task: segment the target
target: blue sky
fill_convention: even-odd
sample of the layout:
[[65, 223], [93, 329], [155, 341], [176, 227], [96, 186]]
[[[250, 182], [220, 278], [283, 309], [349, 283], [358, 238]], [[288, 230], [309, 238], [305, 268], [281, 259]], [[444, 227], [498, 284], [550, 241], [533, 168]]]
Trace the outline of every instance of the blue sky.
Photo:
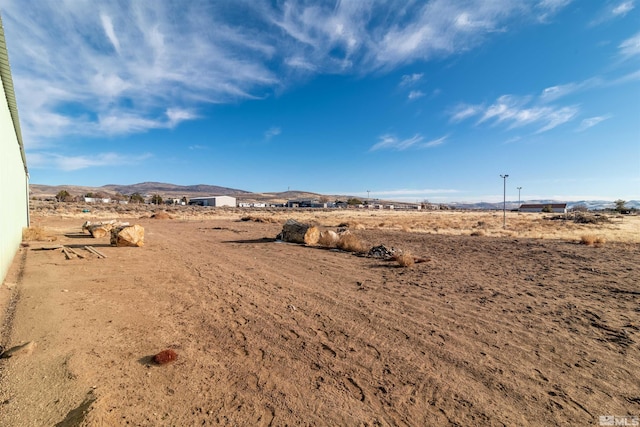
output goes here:
[[589, 200], [640, 199], [640, 3], [636, 0], [598, 1], [542, 0], [316, 2], [294, 1], [84, 1], [0, 0], [0, 7], [6, 35], [32, 183], [56, 185], [67, 184], [94, 186], [156, 181], [187, 185], [203, 183], [259, 192], [302, 190], [328, 194], [349, 194], [412, 201], [502, 201], [502, 181], [499, 174], [509, 174], [506, 198], [517, 201], [520, 186], [523, 199]]

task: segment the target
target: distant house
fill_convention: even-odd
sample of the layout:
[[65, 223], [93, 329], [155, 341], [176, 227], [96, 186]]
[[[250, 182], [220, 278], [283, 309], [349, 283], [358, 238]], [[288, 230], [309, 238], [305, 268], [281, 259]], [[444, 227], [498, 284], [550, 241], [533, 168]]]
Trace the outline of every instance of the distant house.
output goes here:
[[292, 208], [328, 208], [327, 203], [322, 202], [317, 199], [295, 199], [287, 201], [287, 207]]
[[210, 197], [197, 197], [189, 199], [189, 205], [194, 205], [216, 207], [236, 207], [236, 198], [229, 196], [212, 196]]
[[563, 213], [567, 213], [567, 203], [549, 203], [545, 204], [522, 204], [517, 211], [522, 212], [526, 212], [539, 213], [544, 212]]
[[102, 198], [88, 197], [84, 197], [84, 202], [87, 203], [111, 203], [111, 199], [109, 198]]

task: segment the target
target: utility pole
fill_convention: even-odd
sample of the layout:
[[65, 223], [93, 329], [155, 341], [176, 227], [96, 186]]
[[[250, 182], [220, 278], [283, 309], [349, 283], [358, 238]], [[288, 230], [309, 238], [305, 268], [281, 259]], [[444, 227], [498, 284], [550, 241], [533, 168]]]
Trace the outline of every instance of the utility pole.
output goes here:
[[520, 198], [521, 190], [524, 187], [517, 187], [518, 191], [518, 204], [520, 207], [521, 201], [521, 196]]
[[504, 175], [500, 175], [501, 178], [503, 178], [503, 228], [506, 228], [506, 180], [509, 176], [510, 175], [506, 174]]
[[367, 203], [369, 206], [370, 194], [370, 190], [367, 190]]

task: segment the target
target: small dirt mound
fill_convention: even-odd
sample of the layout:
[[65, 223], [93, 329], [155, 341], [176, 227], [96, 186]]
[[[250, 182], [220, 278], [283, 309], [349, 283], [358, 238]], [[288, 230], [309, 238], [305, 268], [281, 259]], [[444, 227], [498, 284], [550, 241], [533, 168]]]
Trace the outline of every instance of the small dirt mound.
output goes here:
[[167, 212], [161, 211], [153, 214], [152, 214], [150, 218], [154, 219], [158, 219], [162, 220], [167, 219], [173, 219], [173, 217], [169, 214]]

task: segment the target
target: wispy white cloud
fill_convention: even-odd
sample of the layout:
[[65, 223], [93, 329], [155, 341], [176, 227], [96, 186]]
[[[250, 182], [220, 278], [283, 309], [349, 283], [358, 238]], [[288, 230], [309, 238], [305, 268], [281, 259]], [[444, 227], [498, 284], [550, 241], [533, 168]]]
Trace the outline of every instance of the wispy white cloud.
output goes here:
[[65, 171], [71, 171], [94, 167], [108, 166], [113, 167], [138, 164], [153, 156], [148, 153], [134, 156], [115, 153], [111, 152], [92, 155], [68, 156], [47, 152], [36, 152], [34, 153], [29, 153], [29, 167], [35, 169], [59, 169]]
[[412, 74], [404, 75], [401, 77], [400, 86], [403, 87], [410, 86], [415, 84], [421, 80], [423, 76], [423, 73], [416, 73]]
[[574, 93], [597, 87], [605, 84], [603, 79], [595, 77], [578, 82], [572, 82], [565, 84], [548, 87], [543, 90], [540, 95], [540, 100], [544, 102], [551, 102]]
[[624, 16], [628, 13], [635, 8], [635, 2], [633, 1], [624, 1], [612, 9], [612, 14], [615, 16]]
[[481, 111], [483, 107], [481, 105], [477, 105], [459, 104], [453, 110], [450, 114], [450, 122], [459, 122], [471, 117], [478, 115]]
[[560, 10], [564, 8], [570, 4], [574, 0], [540, 0], [536, 5], [538, 16], [539, 21], [543, 22], [547, 22], [550, 18]]
[[536, 133], [546, 132], [560, 125], [570, 121], [578, 114], [579, 110], [578, 106], [562, 106], [540, 105], [530, 96], [521, 97], [510, 95], [503, 95], [494, 102], [488, 105], [467, 105], [463, 104], [453, 109], [450, 120], [457, 122], [474, 117], [478, 117], [476, 123], [481, 124], [488, 122], [495, 125], [503, 124], [512, 129], [529, 125], [538, 127]]
[[599, 124], [600, 123], [613, 117], [612, 115], [608, 114], [609, 115], [600, 116], [596, 116], [588, 118], [582, 120], [580, 125], [577, 129], [578, 132], [584, 131], [590, 128]]
[[426, 94], [419, 90], [412, 90], [408, 95], [408, 99], [411, 100], [417, 99], [422, 97]]
[[589, 24], [589, 26], [595, 26], [603, 24], [616, 19], [624, 17], [635, 8], [635, 0], [630, 0], [628, 1], [624, 1], [617, 3], [606, 3], [604, 7], [599, 11], [597, 15]]
[[453, 189], [396, 189], [392, 190], [387, 190], [373, 191], [369, 192], [370, 195], [378, 197], [387, 196], [400, 196], [420, 195], [422, 196], [426, 195], [439, 194], [454, 194], [459, 192], [459, 190]]
[[640, 54], [640, 31], [633, 36], [623, 41], [619, 46], [619, 51], [622, 56], [627, 57], [635, 56]]
[[272, 127], [265, 131], [264, 136], [266, 140], [269, 140], [276, 136], [281, 134], [281, 128], [279, 127]]
[[405, 139], [401, 139], [392, 134], [384, 134], [379, 137], [379, 141], [370, 148], [370, 151], [385, 150], [404, 151], [410, 149], [430, 148], [435, 147], [444, 143], [448, 137], [447, 135], [440, 138], [428, 141], [425, 141], [424, 136], [417, 134], [410, 138]]

